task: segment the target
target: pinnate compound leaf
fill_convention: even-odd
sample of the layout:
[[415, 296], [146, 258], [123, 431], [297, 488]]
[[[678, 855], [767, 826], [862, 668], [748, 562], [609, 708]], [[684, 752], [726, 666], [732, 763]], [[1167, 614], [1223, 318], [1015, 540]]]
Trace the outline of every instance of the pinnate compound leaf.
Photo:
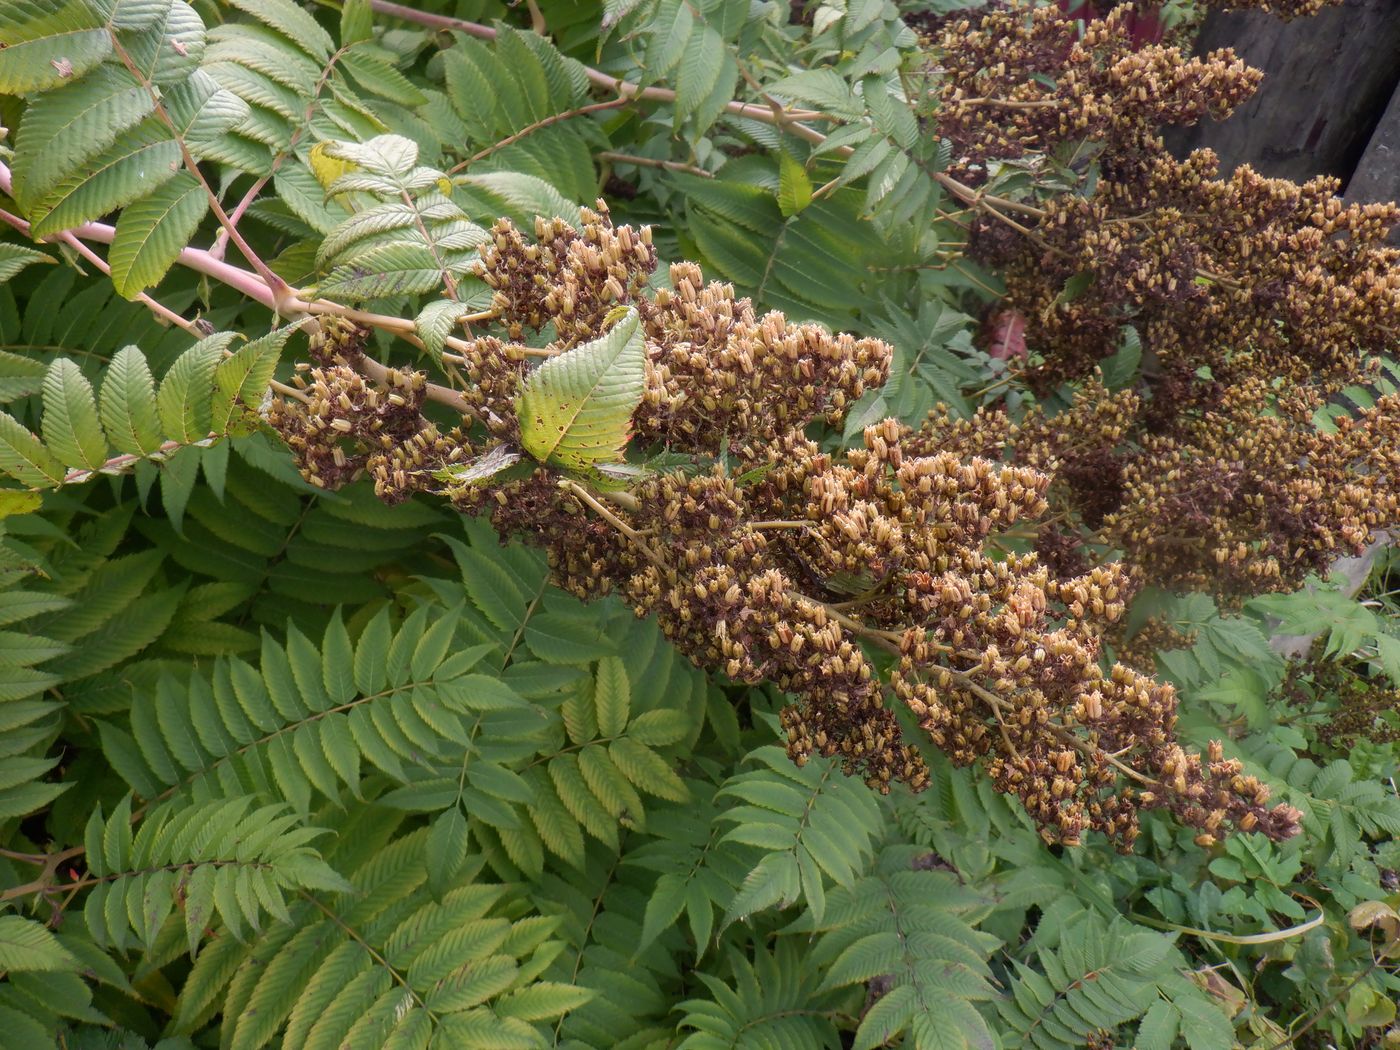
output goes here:
[[547, 361], [527, 378], [516, 404], [523, 448], [538, 460], [573, 470], [584, 470], [600, 462], [618, 462], [631, 432], [631, 417], [644, 392], [646, 352], [637, 311], [629, 306], [621, 318], [601, 337]]

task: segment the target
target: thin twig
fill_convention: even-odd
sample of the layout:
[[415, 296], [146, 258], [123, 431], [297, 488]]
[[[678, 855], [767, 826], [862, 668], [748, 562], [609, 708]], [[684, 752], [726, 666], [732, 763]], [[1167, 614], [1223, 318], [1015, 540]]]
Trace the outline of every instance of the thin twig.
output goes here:
[[582, 106], [540, 119], [506, 138], [492, 144], [447, 170], [449, 175], [457, 174], [479, 161], [502, 149], [507, 147], [542, 129], [572, 118], [597, 112], [618, 108], [628, 104], [633, 100], [624, 97], [611, 100]]
[[[387, 0], [370, 0], [370, 7], [378, 13], [434, 29], [463, 32], [470, 36], [487, 41], [495, 40], [497, 33], [494, 28], [468, 20], [424, 12], [409, 6]], [[584, 74], [591, 83], [626, 98], [673, 103], [678, 99], [675, 91], [657, 87], [642, 87], [635, 83], [623, 80], [592, 67], [584, 66]], [[725, 104], [725, 111], [732, 115], [754, 119], [769, 123], [775, 123], [772, 112], [766, 106], [734, 100]], [[818, 120], [838, 122], [839, 118], [813, 111], [791, 111], [788, 116], [796, 120]]]
[[650, 545], [643, 536], [616, 515], [583, 486], [570, 479], [560, 479], [559, 487], [573, 495], [596, 513], [599, 517], [634, 544], [652, 564], [660, 568], [664, 568], [665, 562]]
[[614, 163], [618, 163], [676, 171], [711, 179], [715, 177], [713, 173], [697, 166], [675, 161], [657, 159], [611, 151], [602, 151], [595, 155], [598, 160]]
[[[273, 158], [267, 173], [257, 178], [252, 185], [229, 214], [229, 227], [236, 228], [241, 219], [261, 191], [276, 174], [288, 157], [294, 155], [295, 148], [309, 127], [321, 94], [336, 65], [349, 48], [343, 46], [332, 54], [322, 69], [303, 114], [301, 123], [295, 128], [286, 145]], [[221, 226], [209, 250], [217, 259], [222, 259], [228, 239], [228, 229]]]
[[952, 98], [947, 100], [947, 105], [960, 106], [981, 106], [997, 108], [1024, 109], [1051, 108], [1061, 106], [1063, 102], [1059, 99], [1019, 100], [990, 97], [975, 97], [973, 98]]
[[268, 266], [246, 241], [223, 208], [218, 196], [208, 182], [188, 148], [181, 133], [165, 108], [159, 92], [146, 81], [114, 31], [108, 31], [114, 52], [125, 67], [145, 89], [152, 103], [154, 113], [171, 134], [187, 170], [199, 183], [205, 192], [208, 203], [218, 222], [227, 231], [229, 239], [239, 250], [274, 297], [275, 307], [279, 313], [284, 312], [281, 307], [290, 293], [288, 284]]

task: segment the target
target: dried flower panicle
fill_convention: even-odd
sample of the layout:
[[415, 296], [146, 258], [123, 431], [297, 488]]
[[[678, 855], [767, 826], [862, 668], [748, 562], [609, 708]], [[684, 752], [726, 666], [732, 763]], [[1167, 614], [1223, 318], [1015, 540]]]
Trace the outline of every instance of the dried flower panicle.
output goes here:
[[1058, 524], [1036, 530], [1036, 543], [1047, 564], [1083, 567], [1085, 540], [1120, 552], [1136, 578], [1167, 589], [1209, 591], [1229, 605], [1260, 592], [1295, 589], [1338, 557], [1359, 555], [1378, 533], [1400, 520], [1400, 395], [1383, 396], [1369, 408], [1336, 419], [1333, 433], [1320, 430], [1312, 418], [1324, 402], [1320, 392], [1304, 388], [1282, 394], [1256, 376], [1220, 388], [1213, 406], [1175, 418], [1171, 429], [1144, 428], [1141, 399], [1131, 391], [1110, 392], [1096, 380], [1083, 384], [1066, 410], [1049, 417], [1037, 406], [1016, 424], [999, 408], [984, 409], [964, 421], [936, 411], [908, 441], [918, 451], [948, 447], [1044, 470], [1055, 479], [1046, 491]]
[[940, 82], [937, 132], [953, 144], [953, 171], [975, 183], [986, 177], [988, 163], [1051, 152], [1057, 144], [1085, 140], [1106, 143], [1120, 161], [1134, 154], [1161, 149], [1158, 128], [1165, 124], [1192, 124], [1207, 115], [1222, 119], [1255, 91], [1261, 76], [1226, 49], [1201, 57], [1190, 57], [1177, 48], [1157, 44], [1135, 49], [1127, 25], [1132, 8], [1125, 6], [1087, 24], [1081, 36], [1078, 23], [1055, 7], [1012, 4], [992, 8], [975, 21], [966, 17], [946, 22], [931, 44]]
[[1119, 662], [1148, 674], [1156, 673], [1156, 653], [1187, 649], [1194, 646], [1198, 639], [1198, 631], [1193, 628], [1184, 629], [1179, 625], [1151, 616], [1116, 649], [1116, 656]]
[[[1083, 377], [1117, 348], [1123, 323], [1135, 325], [1162, 376], [1190, 375], [1207, 366], [1213, 375], [1194, 384], [1199, 395], [1211, 381], [1229, 382], [1245, 370], [1307, 382], [1352, 381], [1364, 357], [1390, 348], [1400, 320], [1400, 251], [1384, 243], [1400, 219], [1400, 208], [1392, 204], [1346, 204], [1335, 197], [1339, 182], [1326, 176], [1301, 184], [1265, 178], [1244, 166], [1222, 181], [1214, 155], [1202, 149], [1181, 162], [1160, 154], [1129, 180], [1107, 179], [1093, 198], [1063, 196], [1047, 201], [1033, 240], [1020, 240], [1014, 253], [1002, 252], [1010, 298], [1028, 319], [1027, 339], [1046, 361], [1032, 378], [1044, 390], [1065, 379]], [[1081, 274], [1090, 278], [1085, 290], [1070, 302], [1064, 302], [1064, 284]], [[1166, 391], [1183, 409], [1193, 407], [1188, 391]], [[1233, 360], [1237, 351], [1251, 350], [1249, 359]]]
[[[1167, 153], [1155, 128], [1226, 114], [1253, 90], [1259, 75], [1223, 52], [1193, 60], [1166, 46], [1133, 49], [1123, 8], [1080, 27], [1055, 9], [1017, 2], [997, 5], [979, 20], [945, 19], [937, 42], [942, 108], [932, 116], [973, 183], [994, 174], [999, 162], [1053, 154], [1058, 147], [1097, 141], [1098, 187], [1089, 195], [1055, 191], [1016, 212], [1014, 226], [999, 204], [980, 207], [971, 228], [970, 251], [1002, 272], [1008, 293], [1002, 308], [1023, 318], [1031, 359], [1022, 376], [1042, 396], [1079, 383], [1072, 408], [1047, 418], [1034, 411], [1016, 425], [994, 410], [964, 422], [932, 417], [923, 429], [922, 447], [954, 446], [1050, 471], [1057, 525], [1036, 535], [1036, 547], [1060, 573], [1083, 567], [1084, 539], [1121, 551], [1145, 579], [1162, 587], [1207, 589], [1227, 604], [1262, 590], [1290, 589], [1340, 555], [1355, 553], [1397, 518], [1394, 400], [1357, 413], [1335, 435], [1319, 433], [1312, 412], [1351, 383], [1364, 382], [1372, 360], [1391, 351], [1400, 325], [1400, 252], [1385, 241], [1400, 219], [1394, 204], [1345, 204], [1333, 178], [1298, 183], [1263, 177], [1246, 166], [1221, 179], [1215, 155], [1202, 149], [1181, 160]], [[1133, 325], [1142, 346], [1142, 372], [1132, 391], [1110, 395], [1094, 379], [1097, 367], [1121, 347], [1125, 325]], [[1255, 5], [1297, 15], [1320, 3]]]
[[1322, 742], [1331, 747], [1350, 747], [1363, 740], [1382, 745], [1400, 742], [1400, 689], [1359, 673], [1346, 663], [1322, 658], [1320, 642], [1305, 660], [1291, 662], [1279, 690], [1284, 700], [1307, 716], [1319, 718], [1311, 727]]
[[420, 411], [426, 388], [426, 378], [422, 373], [389, 370], [382, 384], [369, 381], [351, 365], [363, 355], [363, 332], [338, 322], [328, 321], [318, 330], [311, 343], [311, 356], [324, 364], [308, 368], [293, 379], [306, 400], [273, 399], [267, 420], [291, 449], [304, 476], [317, 487], [335, 489], [363, 474], [372, 454], [392, 449], [419, 431], [424, 424]]
[[1343, 0], [1208, 0], [1208, 5], [1226, 10], [1256, 10], [1274, 15], [1285, 20], [1314, 15], [1328, 7], [1340, 4]]
[[535, 239], [531, 241], [508, 219], [498, 220], [481, 252], [480, 277], [494, 292], [493, 304], [513, 341], [522, 339], [526, 329], [537, 332], [552, 323], [559, 340], [571, 346], [597, 334], [607, 314], [617, 305], [639, 300], [658, 262], [648, 229], [614, 228], [608, 218], [606, 206], [600, 201], [596, 210], [582, 209], [582, 221], [577, 230], [561, 219], [535, 219]]
[[651, 360], [646, 394], [634, 422], [641, 437], [687, 451], [713, 451], [724, 435], [773, 437], [816, 419], [839, 420], [849, 405], [888, 376], [890, 348], [878, 340], [831, 333], [817, 324], [791, 325], [779, 311], [758, 317], [749, 299], [736, 298], [732, 285], [704, 281], [699, 266], [682, 261], [670, 267], [671, 290], [661, 289], [643, 315]]
[[[558, 220], [536, 222], [537, 242], [530, 242], [508, 219], [497, 221], [479, 264], [479, 275], [494, 291], [494, 305], [512, 341], [552, 324], [557, 338], [535, 354], [554, 355], [602, 334], [606, 315], [618, 305], [634, 305], [641, 315], [649, 358], [645, 396], [632, 421], [641, 441], [687, 452], [711, 451], [723, 435], [776, 434], [819, 418], [838, 419], [848, 405], [888, 376], [889, 348], [877, 340], [832, 333], [815, 324], [793, 325], [778, 311], [759, 316], [749, 300], [736, 297], [732, 285], [705, 282], [697, 265], [683, 261], [670, 267], [670, 287], [650, 293], [648, 283], [657, 263], [649, 228], [614, 227], [601, 200], [595, 209], [584, 209], [579, 231]], [[462, 394], [499, 437], [514, 438], [512, 406], [532, 353], [528, 348], [487, 335], [472, 340], [462, 355], [467, 388]]]
[[1124, 469], [1123, 504], [1105, 522], [1104, 532], [1153, 580], [1173, 589], [1210, 590], [1231, 601], [1265, 590], [1296, 589], [1310, 573], [1322, 572], [1339, 557], [1359, 555], [1377, 532], [1400, 521], [1400, 395], [1385, 396], [1366, 412], [1337, 420], [1335, 433], [1318, 431], [1309, 418], [1298, 419], [1272, 408], [1261, 383], [1234, 386], [1218, 407], [1184, 423], [1179, 435], [1149, 436]]
[[[445, 434], [421, 415], [422, 376], [391, 371], [371, 384], [344, 363], [327, 363], [313, 373], [307, 401], [282, 400], [271, 416], [308, 474], [328, 481], [327, 457], [347, 457], [337, 482], [363, 468], [390, 502], [417, 491], [444, 494], [465, 512], [486, 508], [501, 536], [520, 535], [547, 550], [557, 582], [581, 597], [617, 592], [696, 662], [744, 682], [772, 681], [794, 698], [781, 717], [794, 762], [825, 754], [882, 792], [896, 782], [925, 787], [929, 770], [897, 711], [904, 707], [925, 738], [960, 764], [983, 763], [998, 787], [1019, 797], [1050, 840], [1075, 843], [1093, 829], [1128, 847], [1144, 808], [1169, 808], [1206, 836], [1248, 826], [1282, 838], [1296, 829], [1297, 812], [1266, 804], [1268, 791], [1232, 766], [1185, 752], [1174, 741], [1175, 693], [1128, 667], [1101, 665], [1103, 636], [1122, 620], [1134, 582], [1126, 565], [1085, 566], [1081, 573], [1052, 572], [1033, 554], [999, 555], [988, 544], [1033, 524], [1045, 512], [1052, 479], [1042, 468], [1077, 462], [1078, 451], [1038, 417], [1018, 425], [1037, 438], [1023, 463], [989, 459], [1018, 428], [989, 414], [978, 425], [947, 422], [949, 447], [890, 419], [866, 429], [860, 448], [825, 452], [801, 430], [812, 418], [836, 419], [867, 386], [884, 381], [892, 348], [756, 312], [726, 284], [706, 284], [693, 263], [672, 268], [672, 289], [649, 296], [634, 277], [645, 270], [646, 233], [611, 226], [595, 211], [581, 233], [547, 224], [548, 261], [505, 223], [482, 264], [511, 339], [527, 326], [555, 324], [557, 352], [602, 334], [604, 304], [631, 303], [641, 315], [647, 355], [646, 393], [633, 418], [640, 441], [694, 455], [693, 468], [645, 475], [627, 492], [598, 490], [538, 463], [523, 476], [473, 471], [490, 457], [513, 456], [513, 402], [530, 358], [517, 343], [482, 335], [470, 342], [461, 367], [477, 385], [462, 395], [473, 414], [461, 424], [487, 436], [477, 445], [460, 429]], [[1111, 442], [1122, 437], [1120, 417], [1134, 401], [1100, 390], [1071, 411]]]

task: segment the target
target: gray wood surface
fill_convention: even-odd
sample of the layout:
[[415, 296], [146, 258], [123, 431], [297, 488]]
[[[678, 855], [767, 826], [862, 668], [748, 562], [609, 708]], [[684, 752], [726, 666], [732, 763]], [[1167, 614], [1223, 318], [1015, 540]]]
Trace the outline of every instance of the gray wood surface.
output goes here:
[[1318, 174], [1333, 174], [1346, 180], [1362, 159], [1379, 120], [1400, 83], [1400, 0], [1347, 0], [1312, 17], [1285, 22], [1264, 13], [1210, 13], [1196, 45], [1199, 53], [1230, 45], [1248, 63], [1265, 71], [1265, 81], [1257, 94], [1224, 123], [1207, 121], [1190, 129], [1173, 129], [1167, 139], [1175, 152], [1208, 146], [1219, 154], [1225, 174], [1246, 162], [1264, 174], [1301, 181]]
[[1349, 199], [1361, 201], [1400, 201], [1400, 89], [1398, 87], [1346, 187], [1346, 194]]

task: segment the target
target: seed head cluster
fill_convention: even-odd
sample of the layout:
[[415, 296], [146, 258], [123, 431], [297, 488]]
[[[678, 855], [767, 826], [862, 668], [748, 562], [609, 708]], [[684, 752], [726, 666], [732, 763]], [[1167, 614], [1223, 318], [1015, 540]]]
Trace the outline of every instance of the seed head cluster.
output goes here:
[[1160, 45], [1134, 48], [1128, 26], [1129, 7], [1119, 7], [1104, 18], [1089, 22], [1080, 36], [1077, 23], [1052, 5], [1039, 7], [1020, 3], [996, 6], [979, 17], [946, 21], [930, 45], [940, 83], [936, 132], [952, 144], [953, 170], [975, 184], [988, 176], [988, 163], [1052, 152], [1060, 144], [1089, 140], [1103, 144], [1120, 161], [1161, 148], [1158, 128], [1165, 124], [1192, 124], [1206, 116], [1223, 118], [1255, 91], [1261, 76], [1226, 49], [1191, 58], [1175, 47]]
[[1083, 571], [1086, 545], [1120, 551], [1134, 577], [1167, 589], [1208, 591], [1228, 606], [1263, 591], [1293, 590], [1341, 556], [1358, 556], [1377, 534], [1400, 519], [1400, 394], [1381, 397], [1369, 409], [1335, 419], [1331, 432], [1319, 428], [1315, 418], [1325, 403], [1317, 390], [1280, 388], [1248, 375], [1235, 385], [1221, 387], [1216, 404], [1176, 418], [1171, 429], [1143, 427], [1142, 399], [1133, 390], [1111, 392], [1095, 379], [1082, 385], [1068, 408], [1050, 417], [1037, 406], [1014, 424], [1000, 408], [983, 409], [967, 420], [936, 411], [909, 440], [915, 449], [954, 448], [1047, 472], [1054, 479], [1046, 492], [1058, 522], [1037, 532], [1037, 547], [1045, 564], [1058, 572]]
[[[284, 399], [270, 414], [309, 477], [330, 485], [364, 469], [386, 501], [421, 492], [444, 494], [465, 512], [488, 512], [501, 536], [521, 536], [547, 550], [557, 582], [583, 598], [615, 592], [659, 625], [688, 657], [739, 682], [771, 681], [793, 698], [781, 717], [793, 761], [828, 755], [881, 792], [900, 781], [918, 790], [929, 782], [922, 747], [936, 746], [958, 764], [981, 763], [999, 788], [1019, 798], [1050, 840], [1074, 844], [1095, 829], [1126, 848], [1135, 838], [1142, 809], [1169, 808], [1208, 841], [1230, 829], [1257, 829], [1279, 839], [1297, 831], [1297, 811], [1269, 803], [1268, 789], [1219, 756], [1188, 753], [1175, 740], [1176, 700], [1171, 687], [1101, 658], [1103, 638], [1122, 618], [1135, 581], [1122, 563], [1052, 571], [1035, 553], [1004, 554], [993, 545], [1046, 513], [1051, 467], [1077, 455], [1045, 421], [1019, 424], [1047, 437], [1024, 463], [999, 461], [1010, 422], [988, 422], [988, 431], [949, 422], [947, 443], [889, 420], [867, 428], [858, 448], [828, 452], [802, 432], [812, 419], [836, 420], [864, 389], [886, 378], [891, 347], [755, 313], [752, 303], [683, 262], [671, 269], [670, 289], [649, 293], [649, 237], [592, 211], [579, 232], [551, 222], [538, 229], [548, 251], [500, 223], [481, 270], [496, 294], [505, 337], [480, 336], [462, 353], [472, 414], [446, 433], [424, 416], [422, 376], [390, 370], [372, 383], [352, 366], [354, 337], [331, 328], [300, 400]], [[637, 307], [648, 354], [645, 393], [633, 417], [639, 445], [685, 463], [645, 474], [624, 492], [526, 460], [525, 468], [495, 474], [477, 465], [518, 455], [512, 400], [535, 355], [516, 341], [527, 329], [553, 327], [556, 353], [603, 334], [607, 313], [620, 302]], [[1134, 404], [1128, 395], [1077, 406], [1086, 425], [1108, 426]]]
[[[1037, 535], [1036, 548], [1058, 572], [1082, 571], [1086, 541], [1119, 549], [1143, 579], [1163, 587], [1209, 590], [1228, 604], [1263, 590], [1292, 589], [1340, 555], [1357, 553], [1400, 512], [1394, 454], [1398, 407], [1392, 397], [1354, 414], [1333, 434], [1319, 431], [1313, 413], [1350, 384], [1364, 382], [1379, 355], [1391, 352], [1400, 326], [1400, 253], [1385, 241], [1400, 219], [1394, 204], [1347, 204], [1337, 198], [1338, 181], [1323, 177], [1299, 184], [1240, 168], [1225, 179], [1208, 149], [1177, 159], [1164, 149], [1157, 126], [1226, 115], [1253, 91], [1260, 77], [1225, 51], [1193, 59], [1162, 45], [1133, 50], [1122, 8], [1081, 28], [1054, 8], [1012, 2], [980, 18], [946, 21], [938, 38], [942, 109], [935, 117], [971, 183], [993, 178], [1001, 161], [1048, 156], [1091, 140], [1099, 146], [1094, 192], [1069, 194], [1053, 187], [1016, 211], [1017, 230], [995, 202], [980, 208], [971, 228], [970, 251], [1004, 275], [1008, 295], [1000, 307], [1023, 317], [1030, 357], [1022, 377], [1042, 397], [1077, 383], [1073, 406], [1049, 417], [1035, 411], [1015, 426], [998, 410], [966, 422], [935, 415], [924, 428], [923, 447], [957, 447], [1049, 471], [1056, 524]], [[1141, 365], [1128, 390], [1111, 394], [1093, 379], [1098, 368], [1122, 346], [1127, 325], [1141, 342]], [[1320, 3], [1252, 5], [1290, 15], [1311, 13]]]
[[373, 460], [379, 459], [415, 435], [425, 424], [420, 412], [426, 388], [426, 375], [390, 369], [379, 384], [368, 380], [355, 366], [362, 360], [365, 332], [333, 320], [325, 322], [312, 339], [311, 355], [318, 364], [303, 367], [293, 381], [304, 393], [304, 401], [273, 399], [267, 420], [291, 449], [305, 478], [318, 487], [334, 490], [362, 475]]

